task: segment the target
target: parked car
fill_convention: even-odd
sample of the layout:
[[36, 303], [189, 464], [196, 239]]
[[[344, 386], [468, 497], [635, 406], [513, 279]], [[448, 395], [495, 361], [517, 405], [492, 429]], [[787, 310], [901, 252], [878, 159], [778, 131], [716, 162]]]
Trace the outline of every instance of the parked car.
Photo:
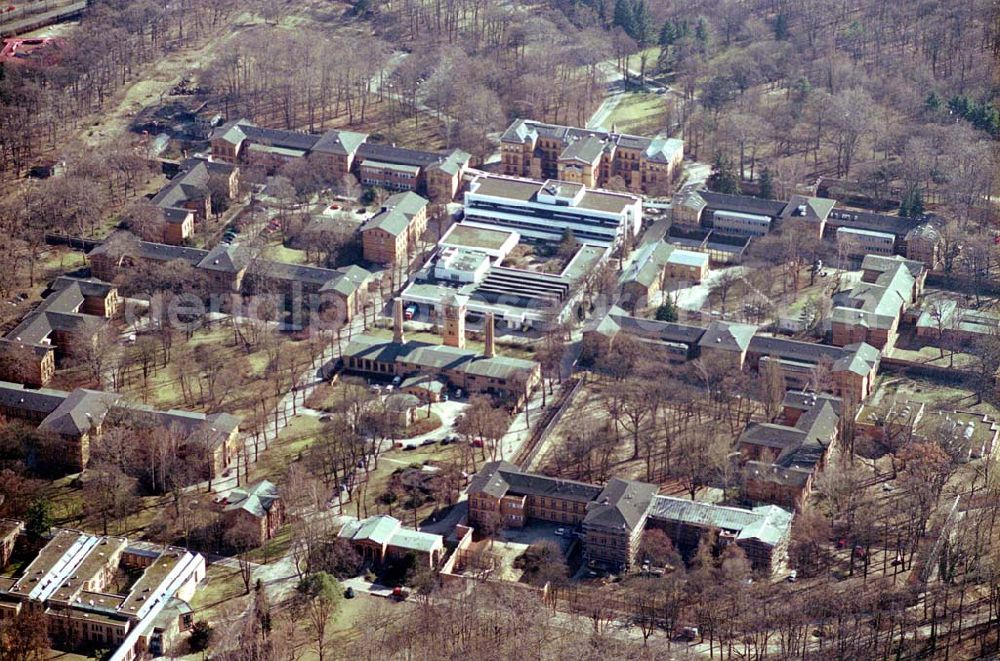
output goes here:
[[408, 591], [402, 588], [397, 586], [393, 590], [391, 594], [391, 598], [395, 601], [403, 601], [407, 599], [409, 595]]
[[786, 580], [791, 583], [793, 583], [797, 581], [797, 571], [793, 569], [794, 570], [791, 570]]
[[483, 439], [479, 438], [478, 438], [471, 440], [471, 444], [473, 447], [480, 448], [484, 447], [484, 443]]
[[402, 377], [398, 375], [393, 378], [392, 382], [393, 386], [397, 386], [401, 383]]
[[699, 638], [699, 631], [697, 627], [683, 627], [677, 637], [680, 640], [688, 641], [692, 641]]
[[348, 587], [345, 591], [343, 596], [347, 599], [352, 599], [355, 597], [355, 593], [352, 587]]
[[410, 305], [405, 308], [404, 313], [404, 320], [411, 320], [417, 315], [418, 309], [416, 305]]
[[420, 446], [427, 446], [435, 444], [435, 440], [431, 438], [427, 439], [426, 439], [420, 443]]
[[555, 535], [560, 536], [565, 536], [566, 534], [566, 529], [561, 527], [555, 530]]

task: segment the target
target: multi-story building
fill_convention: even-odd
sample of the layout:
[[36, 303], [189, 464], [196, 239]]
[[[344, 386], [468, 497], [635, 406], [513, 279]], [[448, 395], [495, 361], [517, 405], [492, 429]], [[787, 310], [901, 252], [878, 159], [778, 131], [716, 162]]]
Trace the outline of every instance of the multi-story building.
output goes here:
[[632, 258], [631, 265], [621, 277], [622, 291], [625, 302], [631, 307], [646, 305], [666, 284], [679, 284], [686, 287], [699, 282], [708, 275], [709, 259], [708, 254], [681, 249], [657, 239], [641, 247]]
[[61, 451], [51, 453], [51, 460], [59, 462], [59, 467], [76, 472], [84, 469], [89, 461], [91, 440], [101, 435], [110, 416], [115, 422], [127, 425], [135, 431], [153, 428], [163, 428], [176, 434], [181, 440], [180, 452], [198, 468], [199, 479], [215, 479], [235, 461], [239, 447], [239, 419], [227, 413], [207, 414], [174, 410], [158, 411], [147, 406], [127, 402], [119, 394], [79, 388], [71, 392], [49, 389], [31, 389], [15, 383], [0, 382], [0, 410], [6, 417], [38, 423], [38, 429], [61, 441]]
[[616, 568], [627, 568], [634, 564], [651, 500], [658, 490], [655, 485], [614, 478], [603, 487], [595, 485], [523, 472], [505, 460], [486, 463], [472, 480], [469, 487], [469, 522], [475, 526], [491, 529], [524, 526], [531, 519], [581, 527], [584, 556], [590, 562]]
[[765, 235], [778, 226], [795, 226], [795, 231], [809, 233], [818, 237], [822, 235], [835, 201], [826, 199], [794, 195], [787, 201], [772, 200], [742, 195], [727, 194], [686, 187], [673, 197], [671, 213], [674, 225], [687, 229], [701, 228], [724, 234], [746, 237], [757, 237]]
[[773, 504], [750, 509], [722, 506], [680, 498], [658, 495], [653, 498], [648, 515], [648, 527], [663, 530], [670, 538], [677, 549], [686, 557], [690, 557], [696, 550], [701, 539], [708, 533], [715, 533], [717, 545], [721, 548], [734, 543], [744, 551], [753, 568], [759, 571], [770, 574], [779, 570], [786, 558], [793, 514]]
[[844, 257], [851, 259], [860, 259], [869, 254], [888, 256], [894, 254], [896, 239], [895, 234], [851, 227], [839, 227], [836, 232], [836, 240], [838, 251], [842, 253]]
[[891, 349], [897, 338], [899, 324], [904, 312], [917, 301], [923, 290], [926, 271], [924, 263], [893, 256], [869, 255], [863, 259], [861, 281], [846, 291], [835, 294], [832, 315], [832, 343], [839, 346], [864, 342], [883, 350]]
[[212, 158], [219, 161], [255, 165], [272, 170], [293, 159], [308, 157], [325, 170], [331, 180], [353, 172], [363, 185], [379, 187], [395, 191], [413, 191], [436, 200], [445, 201], [453, 199], [461, 186], [462, 177], [471, 160], [470, 155], [458, 149], [445, 153], [435, 153], [370, 143], [367, 134], [333, 130], [320, 134], [261, 128], [242, 118], [220, 126], [211, 136]]
[[595, 500], [588, 504], [587, 513], [582, 522], [584, 560], [603, 566], [627, 568], [635, 564], [651, 503], [659, 490], [656, 485], [630, 480], [612, 478], [605, 486]]
[[258, 541], [261, 545], [273, 537], [284, 522], [285, 508], [277, 486], [266, 479], [251, 485], [235, 488], [227, 494], [223, 507], [223, 518], [229, 528], [247, 521], [259, 534]]
[[[861, 403], [871, 393], [881, 358], [881, 352], [871, 345], [859, 343], [838, 347], [761, 334], [754, 326], [736, 325], [719, 322], [706, 327], [631, 317], [620, 308], [614, 307], [601, 319], [595, 320], [585, 328], [583, 335], [584, 356], [591, 361], [608, 351], [619, 334], [633, 336], [656, 350], [658, 356], [670, 362], [682, 363], [703, 356], [709, 364], [728, 364], [736, 371], [747, 368], [760, 371], [769, 362], [776, 364], [787, 387], [796, 388], [824, 388], [840, 397]], [[829, 372], [830, 379], [816, 378]]]
[[8, 354], [0, 378], [23, 382], [36, 386], [44, 386], [50, 381], [56, 368], [57, 361], [85, 347], [85, 343], [99, 341], [98, 334], [106, 324], [111, 323], [118, 311], [120, 304], [117, 287], [95, 279], [83, 279], [59, 277], [51, 285], [52, 292], [27, 316], [0, 340], [0, 350]]
[[415, 193], [407, 192], [394, 195], [386, 200], [378, 213], [371, 217], [361, 228], [363, 254], [365, 259], [374, 263], [388, 265], [407, 262], [408, 258], [414, 254], [419, 239], [427, 228], [427, 201]]
[[465, 194], [464, 215], [463, 223], [486, 228], [514, 230], [527, 240], [558, 242], [569, 232], [577, 241], [605, 246], [616, 245], [627, 237], [635, 237], [642, 223], [642, 198], [630, 194], [591, 189], [583, 184], [556, 180], [538, 181], [491, 175], [479, 175], [471, 184]]
[[744, 497], [753, 503], [769, 503], [792, 509], [802, 509], [806, 504], [815, 477], [822, 469], [838, 434], [842, 404], [840, 399], [832, 396], [798, 391], [789, 391], [784, 399], [782, 416], [774, 423], [753, 423], [739, 436], [738, 447], [743, 465]]
[[683, 158], [683, 141], [669, 138], [650, 138], [620, 133], [576, 128], [517, 119], [501, 135], [501, 170], [504, 174], [535, 179], [554, 179], [581, 184], [588, 187], [608, 187], [618, 178], [632, 192], [669, 196], [673, 184], [680, 175]]
[[141, 263], [164, 263], [177, 260], [186, 262], [203, 274], [208, 284], [206, 295], [241, 293], [248, 296], [259, 294], [282, 294], [291, 308], [297, 298], [301, 309], [316, 310], [334, 303], [343, 315], [343, 321], [349, 321], [364, 308], [373, 276], [369, 271], [354, 265], [337, 269], [331, 269], [266, 260], [256, 260], [251, 270], [250, 252], [240, 246], [220, 244], [210, 250], [206, 250], [141, 241], [130, 241], [124, 251], [111, 250], [112, 242], [106, 241], [87, 254], [92, 273], [104, 279], [114, 279], [125, 268]]
[[239, 169], [231, 164], [199, 158], [190, 158], [182, 164], [180, 173], [175, 176], [152, 198], [151, 202], [162, 211], [164, 218], [163, 242], [170, 245], [181, 245], [193, 234], [196, 224], [205, 220], [211, 211], [212, 187], [210, 183], [213, 178], [217, 178], [222, 182], [220, 187], [230, 199], [237, 197], [239, 184], [238, 175]]
[[[533, 361], [496, 355], [492, 330], [485, 332], [486, 345], [483, 354], [464, 348], [464, 316], [446, 308], [444, 337], [449, 344], [436, 345], [406, 340], [403, 333], [402, 299], [394, 301], [395, 334], [392, 341], [367, 335], [355, 336], [341, 353], [344, 367], [350, 371], [387, 377], [429, 376], [440, 379], [467, 392], [491, 394], [509, 402], [515, 409], [525, 404], [530, 394], [541, 381], [540, 365]], [[489, 315], [485, 323], [492, 327], [493, 319]]]
[[[59, 530], [17, 577], [0, 577], [0, 621], [14, 618], [25, 609], [33, 609], [44, 614], [54, 648], [65, 651], [111, 650], [111, 661], [126, 661], [160, 655], [191, 626], [190, 609], [185, 602], [193, 597], [198, 583], [204, 579], [206, 568], [204, 558], [180, 548], [168, 547], [155, 550], [130, 546], [125, 537], [96, 536], [73, 530]], [[119, 568], [138, 573], [138, 578], [124, 591], [112, 590], [112, 580]]]

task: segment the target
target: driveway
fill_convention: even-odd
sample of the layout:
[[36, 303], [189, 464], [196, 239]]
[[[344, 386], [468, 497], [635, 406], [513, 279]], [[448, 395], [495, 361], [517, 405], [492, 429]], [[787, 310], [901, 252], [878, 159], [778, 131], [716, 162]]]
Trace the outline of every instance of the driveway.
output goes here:
[[[438, 441], [453, 433], [453, 429], [455, 421], [468, 405], [466, 402], [450, 401], [431, 403], [430, 410], [440, 418], [442, 423], [439, 428], [418, 436], [408, 439], [397, 441], [404, 447], [417, 446], [427, 440]], [[426, 410], [427, 406], [421, 406], [421, 411]]]

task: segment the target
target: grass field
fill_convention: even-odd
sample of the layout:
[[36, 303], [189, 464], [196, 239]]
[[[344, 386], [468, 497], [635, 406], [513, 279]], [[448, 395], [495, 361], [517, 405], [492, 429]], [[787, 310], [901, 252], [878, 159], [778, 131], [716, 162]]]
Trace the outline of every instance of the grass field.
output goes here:
[[297, 460], [308, 451], [311, 446], [321, 438], [322, 424], [316, 417], [299, 415], [291, 418], [288, 425], [282, 429], [266, 450], [261, 447], [261, 457], [251, 470], [251, 483], [266, 479], [277, 482], [282, 480], [289, 464]]
[[668, 128], [670, 113], [669, 101], [662, 95], [648, 92], [626, 92], [605, 122], [608, 126], [615, 125], [618, 131], [642, 135], [654, 135]]
[[297, 264], [308, 264], [306, 251], [289, 248], [281, 244], [280, 241], [271, 244], [265, 250], [265, 254], [267, 258], [278, 262]]

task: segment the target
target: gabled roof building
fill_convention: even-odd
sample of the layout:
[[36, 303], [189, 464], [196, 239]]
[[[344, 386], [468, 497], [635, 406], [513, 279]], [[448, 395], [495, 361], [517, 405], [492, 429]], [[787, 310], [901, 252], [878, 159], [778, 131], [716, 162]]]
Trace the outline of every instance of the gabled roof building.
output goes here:
[[660, 137], [649, 138], [612, 131], [593, 130], [544, 123], [525, 119], [517, 119], [501, 134], [501, 166], [503, 174], [536, 179], [556, 179], [580, 184], [590, 187], [608, 187], [614, 179], [620, 179], [632, 192], [656, 195], [669, 195], [674, 181], [679, 177], [683, 160], [683, 140]]

